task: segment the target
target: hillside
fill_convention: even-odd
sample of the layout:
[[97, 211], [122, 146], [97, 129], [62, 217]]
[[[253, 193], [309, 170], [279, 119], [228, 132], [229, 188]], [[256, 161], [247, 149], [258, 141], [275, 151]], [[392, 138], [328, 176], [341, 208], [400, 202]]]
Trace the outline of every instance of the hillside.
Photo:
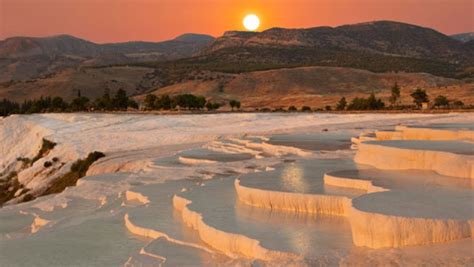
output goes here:
[[35, 79], [70, 68], [76, 68], [80, 66], [94, 66], [123, 64], [146, 61], [160, 61], [177, 59], [191, 56], [213, 41], [213, 37], [205, 35], [185, 34], [173, 40], [155, 43], [151, 42], [133, 42], [106, 44], [97, 44], [71, 36], [63, 35], [42, 38], [24, 37], [15, 37], [0, 41], [0, 82], [6, 82], [12, 80], [28, 80]]
[[317, 49], [338, 50], [368, 53], [374, 53], [386, 55], [436, 60], [453, 63], [461, 62], [470, 64], [474, 63], [474, 51], [461, 42], [432, 29], [403, 23], [387, 21], [375, 21], [377, 22], [364, 23], [334, 27], [320, 27], [304, 29], [292, 29], [274, 28], [258, 33], [236, 32], [228, 32], [214, 42], [204, 53], [211, 53], [221, 49], [229, 48], [262, 47], [301, 47]]
[[68, 69], [45, 78], [28, 81], [22, 81], [0, 84], [0, 99], [4, 98], [15, 101], [20, 102], [27, 99], [37, 99], [43, 96], [59, 96], [69, 101], [76, 97], [79, 90], [82, 96], [85, 96], [91, 99], [95, 99], [103, 94], [106, 89], [114, 92], [119, 89], [124, 89], [128, 95], [143, 93], [148, 89], [160, 85], [155, 82], [156, 77], [153, 69], [137, 67], [111, 67], [107, 68], [86, 68], [79, 70]]
[[[429, 74], [417, 73], [375, 73], [363, 70], [345, 68], [323, 67], [303, 67], [301, 68], [283, 69], [236, 74], [228, 74], [207, 72], [198, 74], [196, 80], [191, 80], [164, 87], [153, 91], [155, 95], [192, 93], [203, 95], [215, 101], [220, 101], [224, 102], [230, 99], [240, 99], [244, 107], [251, 108], [269, 107], [273, 108], [284, 107], [295, 105], [300, 107], [304, 105], [322, 108], [326, 105], [334, 105], [343, 95], [349, 100], [355, 97], [366, 96], [373, 92], [387, 101], [390, 93], [390, 89], [396, 81], [401, 87], [403, 104], [411, 104], [410, 92], [417, 87], [426, 88], [432, 99], [441, 93], [447, 95], [452, 99], [462, 99], [466, 104], [474, 102], [474, 84], [470, 83], [466, 84], [458, 80], [434, 76]], [[135, 98], [140, 101], [144, 99], [144, 94]]]
[[474, 75], [470, 67], [474, 66], [474, 43], [470, 42], [464, 43], [431, 29], [397, 22], [380, 21], [371, 23], [366, 23], [336, 27], [322, 27], [306, 29], [289, 29], [275, 28], [260, 32], [227, 32], [209, 45], [204, 47], [200, 54], [190, 58], [184, 58], [171, 62], [158, 62], [138, 63], [139, 66], [158, 68], [165, 73], [184, 73], [190, 70], [204, 70], [231, 73], [240, 73], [285, 68], [312, 66], [345, 67], [367, 70], [378, 73], [393, 72], [429, 73], [438, 76], [462, 79], [472, 79]]

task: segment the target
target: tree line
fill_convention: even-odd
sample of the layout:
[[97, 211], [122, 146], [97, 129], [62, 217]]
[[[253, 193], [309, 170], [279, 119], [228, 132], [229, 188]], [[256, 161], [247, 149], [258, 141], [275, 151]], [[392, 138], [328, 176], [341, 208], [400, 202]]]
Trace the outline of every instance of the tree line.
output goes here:
[[[170, 110], [177, 109], [200, 110], [205, 108], [210, 111], [216, 110], [220, 108], [222, 104], [214, 102], [208, 100], [203, 96], [198, 96], [191, 94], [182, 94], [173, 96], [165, 95], [158, 96], [151, 94], [145, 96], [144, 104], [146, 110]], [[229, 104], [232, 110], [236, 109], [240, 109], [241, 105], [240, 101], [236, 100], [230, 100]]]
[[[336, 106], [336, 110], [380, 110], [388, 107], [386, 105], [380, 98], [376, 98], [374, 93], [371, 93], [368, 98], [361, 98], [355, 97], [349, 104], [344, 96], [339, 101]], [[458, 108], [465, 106], [463, 102], [459, 100], [449, 100], [446, 96], [442, 95], [438, 95], [434, 100], [431, 106], [438, 108], [449, 108], [453, 107]], [[430, 98], [425, 89], [420, 88], [416, 88], [410, 95], [416, 108], [421, 108], [425, 102], [428, 106], [430, 103]], [[407, 108], [407, 106], [402, 106], [400, 101], [401, 97], [400, 88], [396, 82], [391, 89], [391, 94], [389, 98], [390, 105], [388, 108], [394, 109]]]
[[[75, 99], [69, 102], [60, 97], [43, 97], [33, 100], [26, 100], [22, 103], [19, 103], [5, 99], [0, 101], [0, 116], [8, 116], [12, 114], [28, 114], [37, 113], [60, 112], [102, 111], [118, 111], [127, 110], [128, 108], [139, 109], [138, 103], [128, 97], [126, 93], [122, 88], [116, 91], [115, 95], [111, 96], [110, 92], [107, 88], [102, 96], [93, 101], [86, 97], [82, 96], [79, 90]], [[173, 96], [165, 95], [159, 96], [148, 94], [144, 100], [144, 108], [147, 110], [173, 110], [177, 109], [200, 110], [205, 108], [210, 111], [216, 110], [222, 107], [222, 104], [208, 100], [203, 96], [198, 96], [191, 94], [182, 94]], [[241, 108], [241, 102], [237, 100], [230, 100], [229, 104], [232, 110]]]
[[76, 112], [94, 110], [115, 111], [122, 110], [126, 110], [129, 108], [138, 108], [138, 103], [128, 97], [126, 92], [122, 89], [117, 90], [114, 96], [111, 97], [110, 90], [106, 89], [103, 95], [92, 102], [89, 98], [82, 96], [80, 91], [78, 91], [77, 96], [70, 102], [65, 101], [63, 98], [57, 96], [55, 97], [40, 97], [39, 99], [31, 100], [26, 100], [22, 103], [19, 103], [5, 99], [0, 102], [0, 116], [7, 116], [13, 114], [29, 114], [36, 113], [59, 112]]
[[[455, 100], [449, 100], [445, 95], [439, 95], [431, 102], [430, 98], [426, 91], [421, 88], [417, 88], [410, 93], [414, 105], [401, 105], [401, 94], [399, 85], [396, 82], [391, 89], [391, 94], [388, 100], [391, 105], [387, 105], [381, 98], [377, 98], [375, 94], [371, 93], [368, 97], [355, 97], [349, 103], [346, 97], [341, 97], [339, 101], [335, 106], [335, 110], [340, 111], [349, 110], [347, 111], [366, 110], [400, 109], [405, 109], [422, 108], [424, 103], [426, 103], [427, 107], [442, 108], [464, 108], [466, 107], [462, 101], [454, 99]], [[308, 106], [304, 106], [299, 110], [296, 106], [292, 105], [286, 110], [292, 112], [300, 111], [305, 112], [310, 112], [314, 110]], [[333, 111], [333, 106], [328, 105], [323, 108], [316, 108], [314, 111]], [[285, 110], [281, 108], [273, 111], [285, 111]], [[261, 109], [261, 111], [271, 111], [267, 109]]]

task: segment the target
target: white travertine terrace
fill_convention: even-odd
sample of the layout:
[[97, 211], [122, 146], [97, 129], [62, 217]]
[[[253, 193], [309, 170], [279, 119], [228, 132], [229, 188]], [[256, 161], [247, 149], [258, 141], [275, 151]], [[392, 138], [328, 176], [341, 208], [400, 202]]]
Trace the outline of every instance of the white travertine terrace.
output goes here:
[[[389, 131], [379, 130], [375, 132], [375, 136], [376, 134], [375, 140], [369, 140], [367, 141], [384, 140], [403, 140], [403, 132], [399, 131]], [[360, 141], [365, 141], [363, 140], [362, 140]]]
[[[352, 199], [341, 196], [335, 196], [289, 193], [252, 188], [241, 186], [238, 178], [235, 182], [235, 187], [240, 201], [248, 205], [264, 208], [299, 212], [320, 213], [344, 216], [348, 217], [351, 226], [354, 245], [372, 248], [393, 248], [409, 246], [442, 243], [471, 237], [474, 232], [474, 220], [445, 219], [437, 218], [421, 218], [395, 215], [366, 211], [359, 207], [358, 198]], [[376, 186], [369, 180], [359, 180], [337, 176], [330, 173], [324, 176], [325, 183], [335, 186], [353, 188], [367, 191], [367, 194], [382, 194], [391, 190], [382, 187]]]
[[135, 224], [134, 224], [130, 218], [129, 214], [125, 214], [124, 217], [125, 225], [128, 231], [133, 234], [147, 238], [152, 239], [164, 238], [169, 241], [177, 244], [191, 247], [202, 250], [209, 253], [213, 253], [213, 251], [203, 246], [201, 246], [197, 244], [181, 241], [170, 237], [165, 233], [160, 232], [153, 229], [142, 227]]
[[394, 248], [408, 246], [441, 243], [467, 238], [472, 238], [472, 233], [474, 230], [474, 220], [467, 221], [444, 219], [433, 219], [408, 217], [389, 215], [378, 213], [363, 211], [357, 208], [357, 204], [354, 202], [349, 218], [351, 224], [353, 241], [356, 246], [363, 246], [371, 248]]
[[234, 258], [241, 256], [268, 261], [295, 259], [300, 258], [296, 255], [291, 253], [269, 250], [261, 246], [259, 241], [240, 234], [230, 233], [217, 229], [205, 223], [205, 222], [201, 214], [190, 209], [188, 205], [192, 203], [191, 201], [177, 195], [173, 195], [173, 205], [176, 210], [180, 212], [183, 220], [188, 226], [194, 229], [198, 232], [200, 237], [205, 243], [228, 256]]
[[261, 150], [264, 152], [276, 155], [278, 156], [287, 154], [291, 154], [300, 156], [305, 157], [310, 156], [313, 154], [309, 151], [307, 151], [299, 148], [287, 146], [273, 145], [268, 143], [264, 141], [260, 143], [251, 142], [250, 140], [246, 140], [231, 138], [232, 141], [245, 146], [247, 148], [259, 150]]
[[166, 236], [165, 234], [152, 229], [150, 229], [138, 226], [132, 223], [128, 214], [124, 215], [125, 226], [129, 232], [130, 232], [136, 235], [141, 236], [146, 238], [155, 239]]
[[[460, 131], [442, 127], [434, 130], [397, 127], [395, 132], [379, 132], [378, 136], [368, 132], [378, 128], [383, 129], [399, 123], [452, 123], [473, 121], [467, 114], [432, 115], [394, 114], [330, 115], [316, 113], [291, 116], [275, 114], [247, 114], [203, 115], [199, 124], [195, 123], [196, 116], [160, 116], [89, 114], [48, 114], [12, 117], [0, 120], [0, 139], [9, 141], [0, 143], [0, 166], [9, 172], [18, 167], [17, 156], [34, 157], [43, 137], [58, 143], [50, 154], [19, 174], [20, 180], [32, 193], [37, 186], [49, 184], [42, 163], [57, 156], [64, 165], [58, 175], [68, 170], [71, 163], [95, 150], [104, 152], [106, 157], [96, 162], [76, 185], [57, 195], [37, 198], [32, 202], [0, 208], [0, 242], [7, 259], [0, 257], [0, 265], [51, 265], [50, 257], [62, 266], [68, 263], [137, 266], [166, 264], [178, 267], [182, 262], [198, 265], [283, 265], [294, 264], [356, 266], [379, 265], [470, 265], [474, 259], [470, 253], [474, 247], [474, 215], [469, 205], [473, 198], [472, 187], [466, 184], [472, 180], [441, 176], [433, 178], [434, 172], [418, 172], [400, 171], [377, 170], [366, 166], [354, 167], [352, 159], [354, 152], [345, 149], [337, 153], [308, 151], [296, 147], [272, 144], [267, 137], [258, 138], [252, 135], [290, 134], [311, 130], [310, 134], [319, 134], [322, 128], [351, 134], [360, 129], [366, 133], [352, 140], [360, 144], [359, 155], [369, 145], [379, 145], [382, 149], [374, 148], [370, 165], [380, 159], [399, 165], [396, 153], [378, 152], [389, 149], [412, 150], [408, 145], [403, 148], [376, 143], [382, 139], [406, 141], [410, 139], [462, 141], [472, 145], [469, 134], [446, 133]], [[304, 179], [319, 179], [314, 183], [302, 183], [302, 191], [268, 179], [270, 185], [235, 177], [259, 171], [256, 177], [273, 178], [271, 171], [278, 173], [281, 165], [287, 167], [301, 160], [311, 162], [315, 159], [332, 157], [349, 162], [348, 166], [341, 164], [329, 165], [315, 176], [315, 168], [309, 168]], [[471, 177], [469, 152], [418, 149], [416, 156], [399, 160], [415, 161], [427, 158], [423, 164], [415, 163], [410, 167], [430, 166], [430, 170], [442, 166], [442, 174]], [[215, 163], [201, 161], [215, 159], [186, 152], [198, 148], [205, 149], [238, 159], [228, 163], [218, 158]], [[97, 242], [97, 246], [73, 250], [57, 246], [77, 238], [82, 243]], [[36, 253], [40, 246], [46, 246], [53, 256]], [[97, 248], [110, 248], [106, 258]], [[427, 184], [431, 187], [421, 193], [416, 191]], [[127, 233], [154, 240], [136, 239]], [[247, 158], [229, 154], [249, 154]], [[274, 212], [268, 209], [280, 209], [284, 212]], [[428, 162], [435, 161], [441, 163], [435, 166]], [[162, 247], [149, 245], [162, 242]], [[447, 137], [438, 137], [441, 130]], [[320, 180], [325, 171], [324, 184]], [[97, 239], [97, 233], [105, 235]], [[435, 254], [434, 260], [428, 254]]]
[[217, 162], [213, 160], [203, 159], [192, 158], [188, 157], [180, 156], [178, 159], [180, 163], [190, 165], [208, 164], [213, 164], [217, 163]]
[[[356, 198], [351, 201], [351, 207], [348, 215], [352, 231], [353, 241], [356, 246], [363, 246], [373, 248], [387, 248], [429, 244], [442, 243], [472, 237], [474, 232], [474, 220], [447, 219], [435, 218], [419, 218], [407, 216], [400, 216], [389, 214], [390, 207], [387, 207], [387, 214], [362, 210], [365, 208], [370, 210], [370, 207], [366, 207]], [[368, 180], [352, 179], [338, 176], [334, 173], [325, 174], [324, 181], [329, 184], [337, 186], [367, 190], [367, 194], [376, 193], [380, 195], [390, 190], [385, 188], [373, 185], [372, 181]]]
[[147, 204], [151, 202], [150, 201], [149, 198], [137, 192], [131, 191], [132, 190], [127, 190], [125, 193], [126, 200], [129, 201], [137, 201], [143, 204]]
[[42, 218], [40, 216], [36, 215], [35, 216], [33, 223], [31, 225], [31, 233], [33, 234], [37, 232], [43, 227], [49, 223], [50, 223], [50, 221]]
[[285, 210], [290, 211], [343, 216], [347, 215], [351, 205], [351, 201], [350, 198], [343, 196], [308, 194], [273, 191], [247, 187], [240, 184], [240, 180], [236, 179], [235, 182], [235, 188], [240, 201], [248, 205], [263, 208]]
[[329, 185], [340, 187], [352, 188], [355, 189], [363, 190], [367, 192], [367, 194], [372, 193], [388, 191], [390, 189], [388, 189], [378, 186], [373, 185], [372, 181], [366, 180], [353, 179], [335, 176], [335, 175], [330, 173], [326, 173], [324, 176], [324, 184]]
[[[442, 151], [426, 150], [415, 148], [411, 149], [384, 145], [383, 141], [381, 142], [373, 141], [375, 142], [366, 142], [359, 144], [357, 153], [354, 159], [354, 161], [360, 164], [365, 164], [373, 166], [379, 169], [396, 170], [407, 170], [411, 169], [428, 170], [434, 171], [443, 175], [464, 178], [474, 179], [474, 155], [468, 155]], [[473, 145], [466, 142], [466, 145]]]
[[444, 129], [428, 128], [424, 128], [413, 126], [396, 126], [394, 131], [376, 131], [375, 133], [378, 140], [433, 140], [431, 141], [440, 140], [461, 140], [474, 141], [474, 130], [462, 129]]

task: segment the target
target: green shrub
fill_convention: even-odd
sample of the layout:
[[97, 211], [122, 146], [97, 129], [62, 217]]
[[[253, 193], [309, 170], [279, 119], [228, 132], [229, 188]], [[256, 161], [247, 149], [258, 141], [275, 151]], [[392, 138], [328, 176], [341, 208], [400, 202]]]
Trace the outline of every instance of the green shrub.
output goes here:
[[439, 107], [447, 107], [449, 104], [449, 100], [447, 99], [448, 98], [442, 95], [440, 95], [436, 97], [434, 101], [434, 106]]
[[347, 105], [347, 102], [345, 97], [342, 97], [338, 103], [336, 107], [336, 109], [341, 111], [345, 109]]
[[220, 104], [216, 103], [213, 103], [209, 101], [209, 102], [206, 103], [206, 107], [209, 111], [216, 110], [220, 108]]
[[303, 106], [301, 109], [302, 112], [311, 112], [312, 111], [311, 107], [307, 106]]
[[70, 186], [75, 186], [78, 180], [84, 176], [91, 165], [100, 158], [105, 157], [105, 153], [95, 151], [91, 153], [84, 159], [80, 159], [73, 163], [71, 167], [70, 171], [61, 177], [55, 180], [43, 194], [44, 195], [55, 193], [60, 193], [66, 188]]
[[56, 146], [56, 143], [55, 143], [44, 138], [42, 140], [42, 145], [36, 156], [31, 160], [31, 164], [32, 164], [44, 156]]
[[413, 101], [417, 107], [421, 107], [423, 102], [424, 103], [429, 102], [429, 98], [426, 92], [426, 90], [422, 90], [421, 88], [417, 88], [417, 89], [410, 94], [410, 95], [413, 99]]
[[384, 108], [385, 104], [381, 99], [377, 99], [373, 93], [367, 98], [354, 98], [348, 106], [347, 109], [350, 110], [379, 110]]

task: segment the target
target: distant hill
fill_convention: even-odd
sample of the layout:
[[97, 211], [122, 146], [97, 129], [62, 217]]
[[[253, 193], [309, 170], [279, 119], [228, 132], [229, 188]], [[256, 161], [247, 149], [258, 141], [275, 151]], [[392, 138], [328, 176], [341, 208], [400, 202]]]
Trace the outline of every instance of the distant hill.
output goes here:
[[170, 82], [166, 80], [175, 76], [162, 73], [159, 69], [129, 66], [112, 66], [112, 67], [73, 69], [65, 70], [49, 77], [30, 81], [22, 81], [0, 84], [0, 99], [6, 98], [14, 101], [21, 102], [26, 99], [37, 99], [43, 96], [60, 96], [69, 101], [76, 97], [79, 91], [85, 96], [93, 100], [101, 96], [107, 88], [113, 94], [119, 89], [124, 89], [128, 95], [135, 95], [137, 100], [142, 101], [147, 93], [152, 92], [156, 94], [176, 94], [191, 93], [205, 96], [213, 101], [225, 103], [230, 99], [240, 99], [244, 107], [252, 107], [257, 108], [268, 107], [275, 108], [293, 105], [300, 107], [304, 105], [322, 108], [326, 105], [334, 105], [343, 95], [349, 100], [355, 97], [365, 97], [373, 91], [387, 102], [391, 86], [396, 82], [401, 86], [404, 104], [411, 104], [410, 92], [417, 87], [425, 88], [432, 99], [440, 94], [446, 95], [451, 99], [460, 99], [467, 104], [474, 104], [474, 83], [469, 84], [459, 80], [446, 78], [423, 73], [375, 73], [365, 70], [335, 67], [313, 67], [287, 68], [264, 71], [259, 71], [236, 74], [207, 71], [192, 71], [185, 76], [180, 76], [180, 81]]
[[0, 41], [0, 58], [4, 59], [7, 58], [13, 59], [17, 58], [37, 56], [51, 56], [66, 55], [82, 57], [92, 57], [101, 54], [101, 49], [100, 45], [68, 35], [59, 35], [56, 36], [40, 38], [32, 37], [13, 37]]
[[27, 81], [17, 81], [0, 84], [0, 99], [6, 98], [15, 101], [21, 102], [28, 99], [37, 99], [43, 96], [59, 96], [69, 101], [77, 97], [79, 90], [82, 96], [85, 96], [91, 99], [95, 99], [103, 95], [105, 89], [109, 90], [113, 93], [119, 89], [125, 90], [128, 95], [139, 94], [151, 88], [160, 87], [159, 83], [153, 69], [136, 67], [107, 67], [105, 68], [84, 68], [79, 70], [71, 69], [64, 70], [44, 78]]
[[214, 40], [212, 36], [193, 34], [185, 34], [173, 40], [161, 42], [134, 42], [103, 44], [98, 44], [68, 35], [61, 35], [43, 38], [25, 37], [12, 37], [0, 42], [0, 82], [15, 80], [25, 80], [34, 79], [69, 68], [74, 68], [83, 65], [90, 66], [132, 63], [135, 62], [171, 60], [190, 56], [197, 52]]
[[468, 33], [463, 33], [459, 34], [451, 35], [451, 37], [462, 42], [468, 43], [466, 42], [473, 41], [474, 39], [474, 32], [470, 32]]
[[320, 27], [305, 29], [292, 29], [274, 28], [258, 33], [236, 32], [228, 32], [214, 42], [206, 51], [210, 52], [231, 47], [285, 47], [292, 46], [323, 49], [335, 49], [382, 54], [386, 55], [433, 59], [437, 58], [447, 62], [466, 61], [472, 61], [474, 52], [464, 46], [461, 42], [432, 29], [403, 23], [387, 21], [377, 21], [375, 22], [365, 23], [335, 27]]
[[[272, 108], [287, 107], [294, 105], [300, 108], [305, 105], [314, 108], [323, 108], [327, 105], [334, 105], [343, 95], [349, 101], [355, 97], [366, 97], [373, 91], [387, 103], [390, 95], [390, 88], [397, 82], [402, 89], [402, 100], [404, 104], [412, 104], [410, 93], [417, 87], [425, 88], [432, 99], [441, 94], [446, 95], [451, 99], [460, 99], [467, 104], [474, 103], [474, 84], [467, 84], [458, 80], [434, 76], [429, 74], [421, 73], [375, 73], [358, 69], [334, 67], [302, 67], [296, 68], [251, 72], [238, 74], [227, 74], [207, 72], [202, 72], [195, 75], [196, 78], [156, 89], [152, 92], [157, 95], [167, 94], [171, 95], [189, 93], [202, 95], [217, 102], [225, 102], [231, 99], [240, 99], [244, 107], [257, 108], [267, 107]], [[136, 97], [138, 101], [143, 101], [145, 94]]]

